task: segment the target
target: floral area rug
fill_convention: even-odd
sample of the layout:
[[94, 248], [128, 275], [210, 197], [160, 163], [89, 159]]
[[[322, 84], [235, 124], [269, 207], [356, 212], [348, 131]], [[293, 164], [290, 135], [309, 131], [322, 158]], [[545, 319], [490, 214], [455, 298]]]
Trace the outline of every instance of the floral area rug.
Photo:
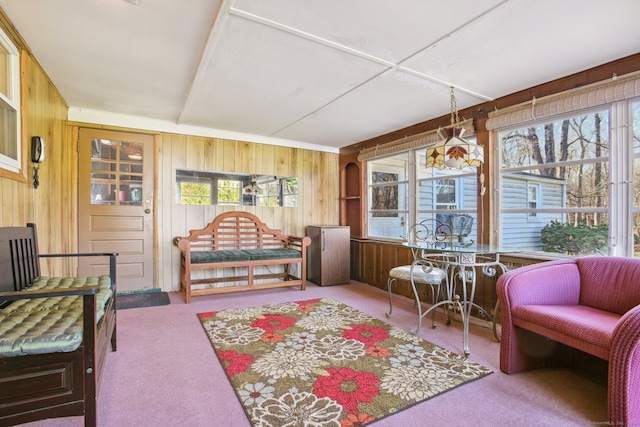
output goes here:
[[317, 299], [197, 314], [253, 426], [325, 426], [348, 427], [362, 426], [393, 414], [448, 390], [490, 374], [491, 370], [426, 341], [407, 331], [394, 327], [331, 298]]

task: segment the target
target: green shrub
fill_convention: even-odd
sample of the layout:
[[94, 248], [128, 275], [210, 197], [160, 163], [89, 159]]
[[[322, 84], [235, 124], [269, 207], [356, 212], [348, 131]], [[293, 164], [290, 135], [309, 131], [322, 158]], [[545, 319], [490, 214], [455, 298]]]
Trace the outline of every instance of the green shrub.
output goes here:
[[573, 255], [601, 253], [607, 253], [608, 224], [604, 224], [597, 226], [589, 226], [583, 223], [576, 226], [569, 224], [564, 224], [557, 221], [552, 221], [541, 230], [541, 237], [544, 251]]

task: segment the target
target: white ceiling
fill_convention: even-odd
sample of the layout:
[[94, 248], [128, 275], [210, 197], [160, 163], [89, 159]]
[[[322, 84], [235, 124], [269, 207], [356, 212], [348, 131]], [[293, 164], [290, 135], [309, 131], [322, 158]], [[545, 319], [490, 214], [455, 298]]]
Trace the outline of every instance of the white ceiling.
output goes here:
[[0, 4], [70, 107], [69, 119], [97, 123], [129, 125], [288, 145], [333, 150], [449, 113], [449, 87], [454, 85], [459, 110], [640, 52], [640, 32], [637, 28], [640, 11], [639, 0], [447, 0], [222, 0], [0, 0]]

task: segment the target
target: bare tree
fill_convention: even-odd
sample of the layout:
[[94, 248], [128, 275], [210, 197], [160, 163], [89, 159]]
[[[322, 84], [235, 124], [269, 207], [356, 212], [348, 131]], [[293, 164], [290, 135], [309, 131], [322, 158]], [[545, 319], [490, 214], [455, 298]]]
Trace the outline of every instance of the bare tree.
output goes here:
[[[553, 123], [549, 123], [544, 125], [544, 137], [545, 159], [545, 163], [555, 163], [555, 138], [553, 126]], [[555, 177], [555, 168], [548, 168], [544, 170], [544, 176]]]
[[[569, 120], [564, 120], [561, 125], [560, 148], [560, 161], [562, 162], [567, 161], [569, 154], [569, 144], [568, 140], [569, 128]], [[559, 179], [565, 179], [566, 167], [562, 166], [560, 169]]]
[[535, 127], [528, 127], [527, 140], [530, 147], [530, 152], [533, 159], [537, 164], [543, 164], [544, 162], [541, 152], [540, 148], [538, 134], [537, 136]]

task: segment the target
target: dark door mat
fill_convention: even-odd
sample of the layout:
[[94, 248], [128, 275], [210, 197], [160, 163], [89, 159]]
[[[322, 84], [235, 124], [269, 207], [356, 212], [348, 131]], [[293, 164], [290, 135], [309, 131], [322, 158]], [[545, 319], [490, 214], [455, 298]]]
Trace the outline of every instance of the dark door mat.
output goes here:
[[145, 292], [141, 293], [119, 294], [116, 298], [116, 304], [117, 310], [145, 307], [161, 306], [170, 304], [169, 296], [167, 292]]

